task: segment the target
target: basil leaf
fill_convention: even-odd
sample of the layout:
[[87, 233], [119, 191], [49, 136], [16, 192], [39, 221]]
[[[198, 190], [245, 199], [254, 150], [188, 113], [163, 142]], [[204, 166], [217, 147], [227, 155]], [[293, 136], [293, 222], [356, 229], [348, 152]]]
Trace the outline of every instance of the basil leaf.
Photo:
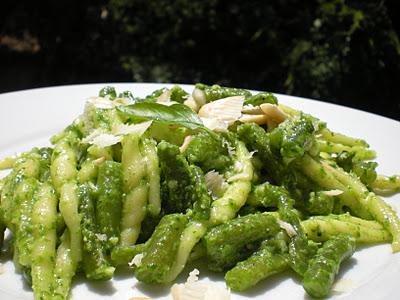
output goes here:
[[129, 105], [117, 107], [118, 111], [123, 115], [127, 117], [141, 118], [155, 121], [166, 124], [171, 124], [180, 125], [187, 128], [194, 130], [200, 128], [206, 129], [205, 128], [200, 118], [190, 108], [185, 105], [181, 104], [175, 104], [171, 106], [162, 105], [157, 103], [140, 102]]

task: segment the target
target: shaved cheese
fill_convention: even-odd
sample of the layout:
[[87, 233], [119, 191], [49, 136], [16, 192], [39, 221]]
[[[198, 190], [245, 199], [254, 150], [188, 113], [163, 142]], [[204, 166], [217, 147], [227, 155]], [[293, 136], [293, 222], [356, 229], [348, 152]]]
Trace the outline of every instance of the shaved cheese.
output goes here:
[[138, 253], [140, 254], [135, 255], [133, 259], [127, 264], [131, 267], [135, 266], [139, 267], [141, 264], [142, 258], [143, 260], [144, 254], [142, 253]]
[[87, 104], [90, 104], [97, 108], [102, 109], [110, 109], [114, 107], [115, 106], [113, 102], [109, 99], [104, 97], [91, 97], [87, 99]]
[[133, 124], [129, 125], [125, 124], [121, 124], [112, 129], [112, 133], [116, 135], [120, 135], [131, 134], [141, 135], [149, 128], [152, 123], [152, 121], [148, 121], [137, 124]]
[[240, 117], [239, 121], [243, 123], [248, 123], [252, 122], [258, 124], [258, 125], [262, 125], [267, 123], [268, 118], [266, 115], [262, 114], [244, 114]]
[[289, 223], [285, 222], [281, 220], [278, 220], [279, 227], [285, 230], [289, 237], [292, 237], [296, 235], [297, 234], [293, 226]]
[[152, 123], [152, 121], [142, 122], [143, 123], [129, 125], [121, 124], [113, 128], [112, 132], [110, 133], [105, 132], [104, 130], [98, 129], [93, 130], [88, 136], [82, 139], [82, 143], [86, 143], [96, 145], [101, 147], [105, 147], [114, 145], [121, 142], [123, 135], [130, 134], [135, 134], [141, 136], [149, 127]]
[[321, 192], [325, 194], [325, 195], [332, 196], [337, 196], [343, 194], [343, 191], [338, 189], [334, 189], [334, 190], [325, 191]]
[[191, 108], [193, 111], [198, 112], [198, 111], [200, 108], [200, 107], [193, 98], [192, 96], [189, 96], [188, 99], [183, 102], [183, 104]]
[[217, 198], [221, 196], [222, 196], [228, 185], [223, 176], [214, 170], [211, 170], [205, 174], [205, 182], [208, 190], [210, 191], [213, 198]]
[[111, 109], [117, 106], [124, 105], [128, 103], [126, 99], [124, 98], [116, 98], [115, 100], [111, 100], [107, 97], [91, 97], [87, 99], [86, 104], [87, 105], [92, 105], [96, 108], [101, 109]]
[[199, 270], [195, 268], [196, 269], [194, 269], [189, 273], [189, 277], [187, 279], [187, 283], [193, 283], [197, 281], [198, 281], [198, 275], [200, 274]]
[[[231, 125], [241, 117], [241, 113], [244, 101], [244, 96], [233, 96], [214, 101], [206, 104], [202, 106], [198, 113], [199, 117], [207, 119], [214, 120], [214, 123], [209, 121], [210, 124], [217, 128], [222, 127], [226, 127], [225, 131], [229, 125]], [[215, 124], [220, 124], [219, 126], [215, 126]], [[207, 126], [205, 122], [203, 123]]]
[[158, 102], [156, 103], [161, 104], [167, 106], [171, 106], [175, 104], [179, 104], [178, 102], [174, 101], [167, 101], [163, 102]]
[[101, 241], [107, 241], [107, 235], [105, 234], [96, 233], [96, 237]]
[[163, 102], [169, 102], [170, 100], [171, 91], [169, 89], [165, 89], [161, 95], [157, 98], [157, 103], [163, 104]]
[[211, 118], [208, 118], [200, 117], [205, 127], [206, 127], [217, 132], [220, 132], [227, 131], [229, 124], [226, 122], [225, 121]]
[[230, 292], [226, 289], [219, 286], [213, 283], [204, 283], [198, 281], [198, 276], [199, 272], [196, 268], [189, 275], [186, 284], [174, 284], [171, 289], [171, 293], [174, 300], [230, 300]]
[[265, 103], [260, 105], [261, 110], [270, 118], [274, 121], [279, 124], [280, 123], [287, 119], [288, 115], [282, 111], [281, 111], [277, 105], [268, 103]]
[[86, 138], [82, 140], [83, 143], [87, 143], [95, 145], [102, 147], [106, 147], [114, 145], [120, 142], [121, 142], [122, 137], [120, 136], [116, 136], [112, 134], [104, 133], [103, 133], [96, 136], [92, 139], [90, 139]]

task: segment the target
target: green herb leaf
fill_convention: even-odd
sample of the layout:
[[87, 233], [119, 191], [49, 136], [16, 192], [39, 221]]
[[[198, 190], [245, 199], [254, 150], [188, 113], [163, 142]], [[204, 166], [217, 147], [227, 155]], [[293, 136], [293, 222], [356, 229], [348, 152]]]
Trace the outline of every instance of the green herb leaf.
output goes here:
[[200, 118], [188, 107], [182, 104], [175, 104], [171, 106], [168, 106], [156, 103], [147, 103], [143, 102], [141, 103], [137, 103], [125, 106], [119, 106], [118, 111], [123, 115], [127, 117], [140, 118], [154, 121], [166, 124], [171, 124], [180, 125], [187, 128], [192, 129], [205, 128]]

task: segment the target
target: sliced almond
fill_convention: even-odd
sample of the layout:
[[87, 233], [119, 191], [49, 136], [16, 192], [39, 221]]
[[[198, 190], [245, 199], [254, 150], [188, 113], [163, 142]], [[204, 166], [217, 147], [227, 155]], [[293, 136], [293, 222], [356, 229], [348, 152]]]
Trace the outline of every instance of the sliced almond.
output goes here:
[[337, 196], [343, 194], [343, 191], [338, 189], [334, 189], [334, 190], [323, 191], [324, 194], [328, 196]]
[[282, 111], [281, 111], [277, 105], [274, 105], [269, 103], [265, 103], [260, 105], [261, 110], [263, 111], [265, 115], [272, 119], [279, 124], [280, 123], [287, 119], [288, 116]]
[[157, 103], [168, 102], [170, 101], [170, 97], [171, 91], [169, 89], [165, 89], [161, 95], [157, 98]]
[[224, 121], [230, 125], [232, 124], [240, 118], [243, 105], [244, 101], [244, 96], [233, 96], [214, 101], [206, 104], [202, 106], [198, 113], [199, 117], [215, 119]]
[[190, 134], [189, 136], [186, 136], [182, 144], [179, 148], [179, 149], [181, 153], [185, 152], [185, 151], [188, 147], [190, 143], [193, 138]]
[[188, 96], [190, 97], [182, 103], [187, 106], [193, 110], [193, 111], [198, 112], [200, 108], [201, 107], [197, 104], [192, 96]]
[[251, 122], [255, 123], [259, 125], [262, 125], [267, 123], [268, 117], [264, 114], [243, 114], [241, 118], [238, 120], [244, 123], [248, 123]]
[[212, 118], [202, 118], [201, 116], [200, 120], [201, 119], [205, 127], [206, 127], [211, 130], [218, 132], [223, 132], [228, 130], [229, 124], [226, 122], [225, 121]]
[[206, 98], [203, 90], [202, 90], [195, 88], [192, 94], [194, 100], [199, 107], [200, 107], [206, 104]]
[[103, 156], [98, 158], [94, 160], [93, 159], [93, 164], [98, 165], [102, 164], [102, 163], [107, 159]]
[[259, 114], [263, 114], [263, 112], [260, 107], [261, 106], [245, 105], [244, 105], [242, 109], [242, 113], [247, 114], [255, 114], [255, 115]]

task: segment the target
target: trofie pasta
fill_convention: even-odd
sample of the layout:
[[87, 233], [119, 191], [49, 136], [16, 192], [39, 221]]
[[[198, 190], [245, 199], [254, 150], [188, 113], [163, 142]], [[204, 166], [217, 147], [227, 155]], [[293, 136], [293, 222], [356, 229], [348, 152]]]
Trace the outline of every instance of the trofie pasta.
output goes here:
[[[179, 86], [158, 90], [144, 98], [136, 98], [129, 92], [117, 93], [113, 87], [106, 87], [87, 101], [84, 111], [65, 129], [51, 138], [52, 147], [34, 149], [16, 156], [0, 160], [0, 169], [10, 169], [8, 175], [0, 180], [0, 243], [6, 228], [12, 232], [14, 263], [32, 288], [36, 299], [68, 299], [74, 275], [81, 273], [91, 280], [109, 280], [119, 266], [131, 267], [136, 279], [147, 284], [173, 283], [188, 263], [201, 259], [207, 261], [209, 270], [224, 273], [227, 287], [233, 291], [247, 290], [274, 274], [291, 269], [301, 278], [305, 291], [313, 297], [328, 297], [341, 263], [353, 254], [357, 245], [365, 243], [391, 243], [393, 252], [400, 252], [400, 221], [395, 211], [379, 196], [400, 192], [400, 176], [383, 176], [376, 173], [375, 153], [364, 140], [332, 132], [322, 120], [279, 103], [273, 94], [265, 92], [255, 94], [243, 89], [198, 84], [190, 95]], [[175, 296], [187, 299], [194, 290], [199, 300], [205, 293], [210, 300], [214, 292], [202, 290], [203, 283], [189, 283], [174, 286]], [[227, 291], [221, 290], [221, 295], [228, 299]]]

